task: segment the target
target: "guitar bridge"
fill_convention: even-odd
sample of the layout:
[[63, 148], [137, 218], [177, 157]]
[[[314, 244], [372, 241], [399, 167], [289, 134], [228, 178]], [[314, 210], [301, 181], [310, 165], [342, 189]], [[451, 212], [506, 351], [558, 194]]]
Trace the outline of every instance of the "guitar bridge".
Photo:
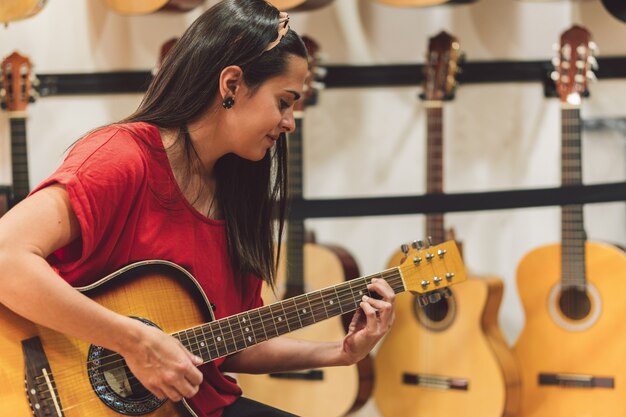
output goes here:
[[591, 375], [571, 374], [562, 374], [540, 373], [538, 377], [539, 386], [556, 386], [574, 388], [605, 388], [614, 389], [614, 377], [599, 377]]
[[60, 402], [56, 385], [49, 364], [39, 337], [34, 337], [21, 342], [25, 361], [25, 384], [26, 392], [34, 417], [47, 417], [51, 416], [60, 417], [64, 416]]

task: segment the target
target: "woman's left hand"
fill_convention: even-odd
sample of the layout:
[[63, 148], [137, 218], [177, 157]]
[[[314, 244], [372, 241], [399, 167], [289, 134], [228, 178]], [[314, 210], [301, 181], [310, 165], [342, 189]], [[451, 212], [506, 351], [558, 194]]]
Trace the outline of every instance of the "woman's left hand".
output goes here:
[[381, 278], [374, 278], [368, 286], [369, 292], [379, 294], [383, 299], [378, 299], [366, 296], [364, 296], [359, 308], [354, 315], [349, 326], [348, 333], [344, 339], [343, 344], [343, 354], [345, 354], [348, 363], [355, 363], [362, 359], [373, 349], [376, 344], [390, 329], [393, 323], [395, 316], [394, 307], [395, 293], [386, 281]]

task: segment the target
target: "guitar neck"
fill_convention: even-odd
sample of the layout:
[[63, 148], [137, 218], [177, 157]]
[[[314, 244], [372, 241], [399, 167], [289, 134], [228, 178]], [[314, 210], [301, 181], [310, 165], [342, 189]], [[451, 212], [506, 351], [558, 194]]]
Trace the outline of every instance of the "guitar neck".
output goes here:
[[[575, 205], [567, 205], [562, 207], [561, 231], [562, 245], [562, 285], [567, 286], [582, 286], [586, 285], [585, 268], [585, 245], [586, 237], [584, 229], [583, 206], [579, 204]], [[562, 153], [561, 157], [562, 183], [564, 187], [582, 184], [581, 127], [580, 108], [565, 108], [561, 109], [562, 129]]]
[[12, 175], [12, 184], [13, 182], [11, 201], [11, 205], [16, 204], [27, 196], [30, 190], [28, 171], [27, 144], [26, 139], [26, 121], [25, 117], [19, 117], [11, 116], [10, 121], [11, 147]]
[[[304, 253], [305, 233], [304, 220], [289, 219], [287, 227], [287, 250], [286, 254], [287, 262], [287, 294], [304, 293]], [[289, 151], [288, 160], [288, 174], [289, 196], [293, 199], [299, 199], [303, 197], [303, 140], [302, 136], [303, 120], [303, 111], [300, 111], [295, 114], [295, 130], [289, 133], [288, 142]]]
[[[427, 114], [427, 161], [426, 184], [426, 190], [428, 194], [443, 193], [443, 130], [442, 126], [443, 114], [443, 102], [439, 101], [427, 106], [426, 110]], [[427, 236], [431, 237], [433, 242], [439, 243], [444, 241], [444, 227], [443, 214], [437, 213], [435, 214], [430, 214], [426, 216], [426, 228]]]
[[301, 295], [269, 305], [211, 322], [173, 334], [184, 346], [207, 362], [242, 350], [262, 342], [336, 316], [357, 310], [364, 295], [373, 296], [366, 287], [374, 277], [385, 279], [396, 293], [405, 291], [405, 286], [398, 266], [373, 275], [362, 277], [317, 291]]

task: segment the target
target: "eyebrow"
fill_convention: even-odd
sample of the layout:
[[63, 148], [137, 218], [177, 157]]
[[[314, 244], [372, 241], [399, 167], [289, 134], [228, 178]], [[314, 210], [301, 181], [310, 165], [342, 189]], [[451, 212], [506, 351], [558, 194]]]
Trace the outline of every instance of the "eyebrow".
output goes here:
[[296, 100], [296, 101], [300, 99], [301, 97], [301, 96], [298, 92], [291, 90], [284, 90], [294, 95], [294, 100]]

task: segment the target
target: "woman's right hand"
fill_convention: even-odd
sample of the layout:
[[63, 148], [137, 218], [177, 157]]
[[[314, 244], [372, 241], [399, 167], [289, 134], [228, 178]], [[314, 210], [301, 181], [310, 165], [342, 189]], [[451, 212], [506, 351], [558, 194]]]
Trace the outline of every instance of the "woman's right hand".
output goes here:
[[121, 347], [118, 351], [124, 358], [130, 370], [145, 388], [161, 399], [167, 398], [173, 401], [179, 401], [183, 398], [192, 398], [198, 391], [204, 375], [196, 368], [203, 363], [202, 359], [192, 354], [176, 339], [157, 328], [147, 325], [134, 319], [128, 319], [135, 323], [129, 323], [132, 329], [133, 337], [122, 342]]

